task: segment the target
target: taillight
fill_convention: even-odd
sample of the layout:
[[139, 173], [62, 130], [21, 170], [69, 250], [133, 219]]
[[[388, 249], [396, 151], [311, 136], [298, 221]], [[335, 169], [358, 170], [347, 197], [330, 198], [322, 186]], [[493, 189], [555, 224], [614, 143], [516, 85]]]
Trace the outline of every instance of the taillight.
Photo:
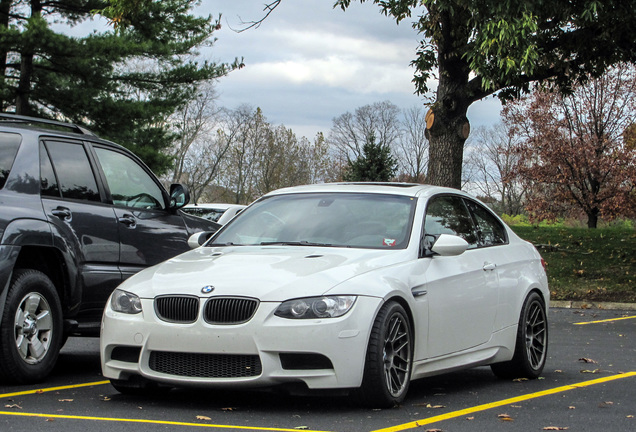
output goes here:
[[541, 263], [544, 269], [544, 271], [547, 271], [547, 265], [546, 261], [542, 258], [541, 259]]

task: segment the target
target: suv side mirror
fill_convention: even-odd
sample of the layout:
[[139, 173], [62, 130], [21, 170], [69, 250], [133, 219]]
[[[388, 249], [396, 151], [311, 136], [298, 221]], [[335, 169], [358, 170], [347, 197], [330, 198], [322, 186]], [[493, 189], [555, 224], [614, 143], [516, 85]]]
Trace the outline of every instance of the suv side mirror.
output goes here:
[[170, 187], [170, 209], [179, 209], [185, 206], [190, 200], [190, 196], [188, 188], [184, 185], [180, 184], [172, 184]]

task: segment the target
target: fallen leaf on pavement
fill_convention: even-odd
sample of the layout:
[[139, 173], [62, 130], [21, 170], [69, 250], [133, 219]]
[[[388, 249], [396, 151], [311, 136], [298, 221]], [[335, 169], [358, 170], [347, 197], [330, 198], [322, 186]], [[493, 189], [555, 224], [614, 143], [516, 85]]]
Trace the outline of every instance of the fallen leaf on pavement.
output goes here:
[[527, 378], [517, 378], [512, 380], [514, 381], [512, 382], [518, 382], [529, 381], [529, 379]]
[[4, 408], [15, 408], [22, 409], [22, 407], [17, 404], [8, 404], [4, 406], [6, 407]]
[[310, 429], [307, 426], [299, 426], [297, 427], [293, 428], [295, 429], [303, 430]]
[[211, 420], [211, 418], [206, 416], [198, 415], [196, 417], [197, 420]]
[[589, 358], [580, 358], [579, 361], [581, 361], [585, 363], [591, 363], [596, 364], [598, 363], [594, 360]]
[[426, 408], [434, 409], [445, 408], [445, 406], [443, 405], [434, 405], [428, 404], [427, 403]]
[[236, 408], [229, 407], [225, 407], [227, 408], [223, 408], [220, 410], [225, 411], [232, 411]]
[[581, 373], [587, 373], [596, 374], [600, 372], [602, 370], [598, 369], [593, 369], [595, 370], [581, 370]]
[[472, 417], [467, 417], [466, 420], [474, 420], [475, 417], [471, 416]]
[[57, 401], [62, 402], [73, 402], [73, 399], [60, 399]]
[[568, 427], [564, 427], [548, 426], [549, 427], [544, 427], [543, 430], [566, 430], [570, 429]]
[[498, 417], [500, 420], [505, 421], [514, 421], [514, 419], [507, 414], [499, 414]]

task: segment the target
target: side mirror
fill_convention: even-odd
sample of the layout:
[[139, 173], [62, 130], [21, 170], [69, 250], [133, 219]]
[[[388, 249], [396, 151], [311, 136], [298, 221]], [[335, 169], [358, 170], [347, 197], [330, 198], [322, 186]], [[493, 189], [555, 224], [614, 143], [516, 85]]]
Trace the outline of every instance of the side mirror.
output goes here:
[[201, 231], [203, 232], [198, 232], [190, 236], [187, 241], [188, 245], [191, 249], [195, 249], [203, 245], [215, 232], [209, 231]]
[[190, 196], [188, 188], [184, 185], [180, 184], [172, 184], [170, 187], [170, 209], [179, 209], [185, 206], [190, 200]]
[[465, 240], [460, 237], [453, 235], [445, 234], [441, 234], [435, 242], [431, 248], [431, 251], [441, 256], [455, 256], [460, 255], [465, 252], [469, 245]]

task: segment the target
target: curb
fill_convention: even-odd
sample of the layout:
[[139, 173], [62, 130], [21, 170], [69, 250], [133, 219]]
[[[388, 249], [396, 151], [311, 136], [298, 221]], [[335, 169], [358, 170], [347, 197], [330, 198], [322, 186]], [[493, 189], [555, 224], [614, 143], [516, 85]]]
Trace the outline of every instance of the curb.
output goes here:
[[631, 311], [636, 310], [636, 303], [626, 303], [604, 302], [597, 302], [575, 301], [550, 301], [550, 307], [553, 308], [580, 309], [591, 309], [614, 310], [627, 310]]

